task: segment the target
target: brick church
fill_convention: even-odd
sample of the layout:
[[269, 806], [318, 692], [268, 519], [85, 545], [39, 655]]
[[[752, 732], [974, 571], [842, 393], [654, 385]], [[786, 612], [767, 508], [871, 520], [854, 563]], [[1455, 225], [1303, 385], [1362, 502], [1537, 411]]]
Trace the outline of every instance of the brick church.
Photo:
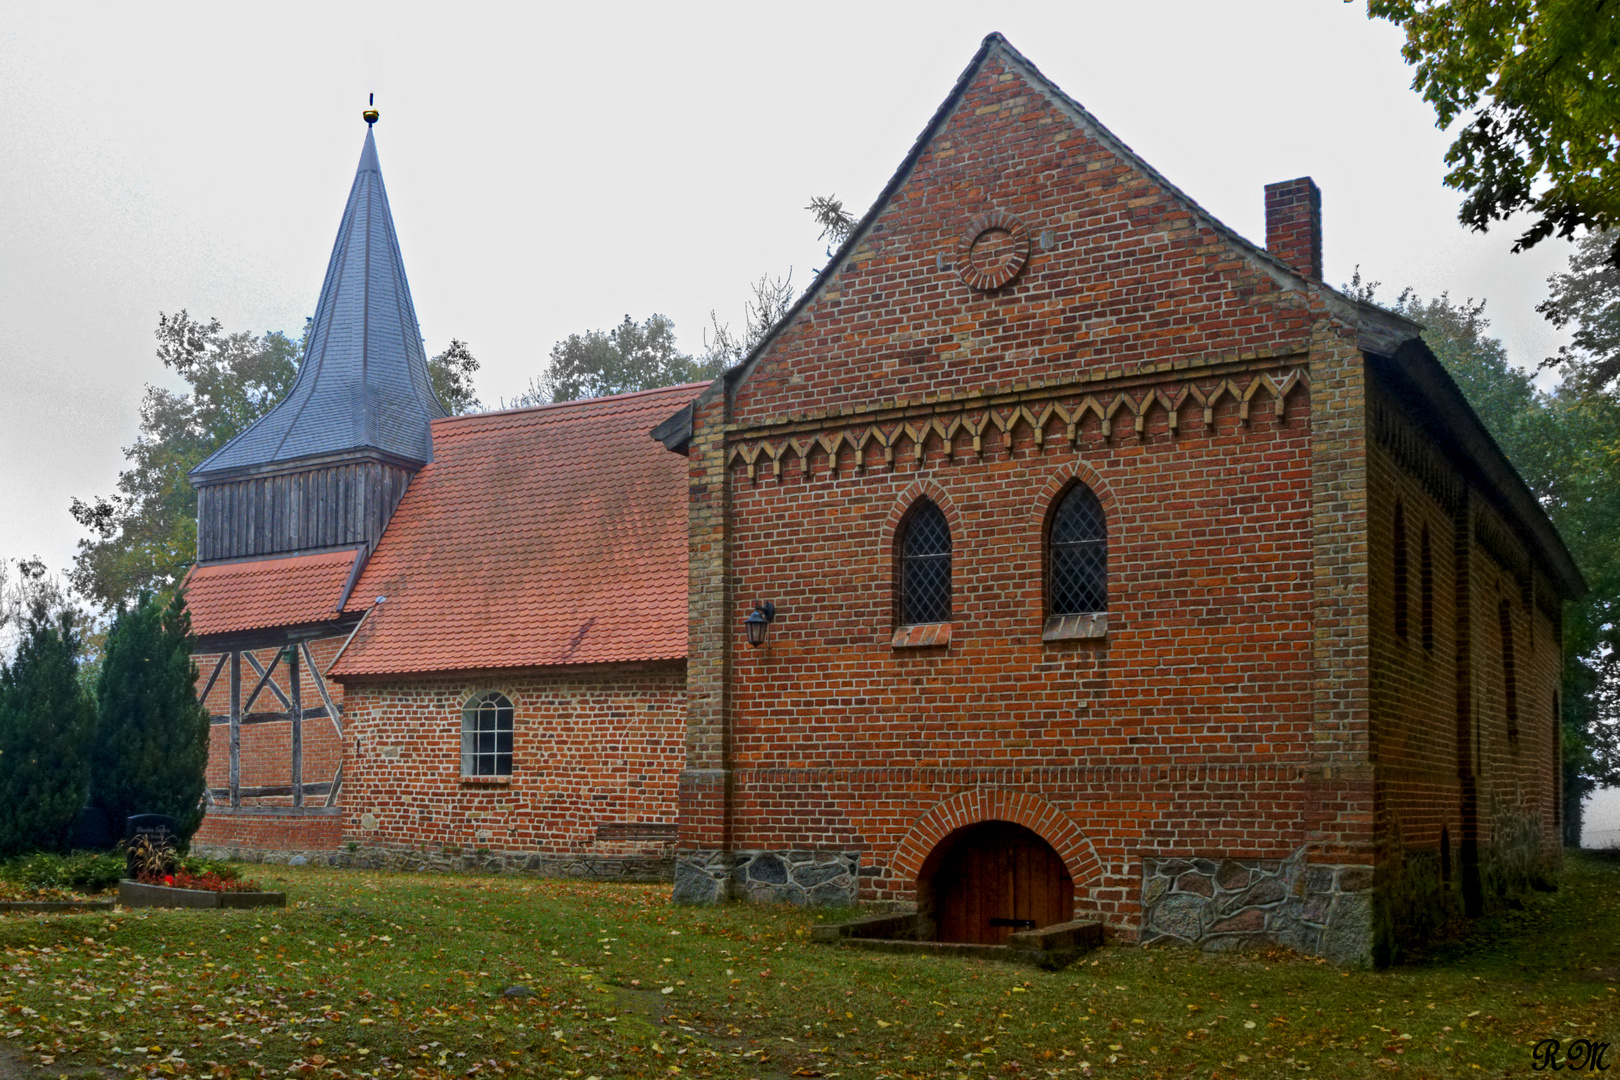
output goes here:
[[913, 902], [939, 940], [1000, 941], [1012, 928], [1096, 916], [1122, 939], [1229, 948], [1276, 943], [1351, 964], [1385, 961], [1435, 926], [1537, 882], [1559, 859], [1561, 605], [1585, 585], [1547, 518], [1411, 324], [1322, 282], [1320, 194], [1306, 177], [1267, 187], [1265, 248], [1234, 234], [1141, 160], [997, 34], [989, 36], [834, 260], [764, 342], [716, 383], [452, 418], [434, 396], [369, 128], [295, 389], [269, 414], [199, 467], [199, 562], [187, 582], [214, 731], [208, 811], [195, 843], [214, 849], [393, 866], [479, 866], [633, 879], [672, 871], [678, 901]]

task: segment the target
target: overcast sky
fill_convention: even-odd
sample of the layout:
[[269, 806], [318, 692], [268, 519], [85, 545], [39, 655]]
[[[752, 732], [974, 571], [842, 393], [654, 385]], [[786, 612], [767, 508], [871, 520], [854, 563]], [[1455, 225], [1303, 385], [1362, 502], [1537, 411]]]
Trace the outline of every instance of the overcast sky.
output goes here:
[[561, 336], [660, 311], [674, 319], [684, 348], [699, 351], [711, 308], [736, 327], [753, 277], [792, 271], [801, 286], [826, 257], [805, 207], [812, 196], [836, 194], [858, 213], [868, 206], [988, 31], [997, 30], [1145, 159], [1236, 231], [1263, 245], [1263, 184], [1309, 174], [1323, 190], [1326, 279], [1342, 284], [1357, 266], [1391, 298], [1401, 288], [1489, 299], [1494, 326], [1516, 361], [1533, 366], [1560, 342], [1533, 310], [1570, 251], [1562, 241], [1511, 256], [1511, 229], [1477, 236], [1456, 224], [1457, 195], [1441, 186], [1446, 138], [1410, 85], [1397, 30], [1338, 0], [984, 3], [762, 5], [46, 4], [0, 3], [0, 557], [36, 555], [65, 568], [79, 534], [67, 501], [112, 491], [146, 383], [177, 386], [153, 356], [159, 311], [218, 317], [229, 330], [298, 332], [315, 301], [365, 131], [359, 112], [376, 92], [380, 159], [428, 352], [463, 338], [483, 364], [477, 387], [488, 404], [521, 392]]
[[674, 319], [683, 347], [698, 351], [710, 309], [737, 326], [751, 278], [792, 269], [800, 285], [826, 257], [804, 206], [814, 194], [838, 194], [856, 211], [867, 207], [987, 32], [996, 29], [1145, 158], [1235, 230], [1263, 244], [1263, 184], [1309, 173], [1323, 189], [1326, 277], [1338, 284], [1355, 268], [1395, 289], [1489, 297], [1495, 326], [1520, 361], [1535, 363], [1557, 343], [1533, 309], [1568, 254], [1564, 243], [1513, 257], [1507, 233], [1477, 237], [1455, 224], [1456, 196], [1442, 187], [1444, 137], [1411, 89], [1396, 30], [1337, 0], [1129, 5], [1077, 2], [968, 4], [566, 6], [395, 5], [0, 5], [0, 481], [5, 487], [0, 556], [37, 555], [65, 567], [78, 534], [67, 500], [111, 491], [148, 382], [175, 385], [153, 356], [159, 311], [218, 317], [229, 330], [298, 332], [314, 305], [362, 140], [366, 93], [377, 93], [379, 152], [429, 353], [462, 337], [484, 365], [477, 385], [487, 403], [521, 392], [560, 336], [660, 311]]

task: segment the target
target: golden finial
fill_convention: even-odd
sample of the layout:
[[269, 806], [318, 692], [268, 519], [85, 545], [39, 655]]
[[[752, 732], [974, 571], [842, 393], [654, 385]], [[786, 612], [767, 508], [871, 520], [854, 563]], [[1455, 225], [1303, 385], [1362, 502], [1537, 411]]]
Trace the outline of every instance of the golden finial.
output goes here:
[[362, 112], [363, 117], [369, 126], [375, 124], [379, 118], [379, 112], [374, 106], [374, 93], [368, 95], [368, 108]]

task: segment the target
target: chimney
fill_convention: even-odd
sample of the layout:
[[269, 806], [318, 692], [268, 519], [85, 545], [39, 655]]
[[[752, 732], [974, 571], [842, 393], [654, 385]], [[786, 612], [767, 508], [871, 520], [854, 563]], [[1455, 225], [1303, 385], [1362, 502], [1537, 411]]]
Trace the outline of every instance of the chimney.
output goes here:
[[1322, 278], [1321, 203], [1320, 190], [1308, 176], [1267, 185], [1265, 189], [1266, 245], [1269, 252], [1302, 275], [1317, 280]]

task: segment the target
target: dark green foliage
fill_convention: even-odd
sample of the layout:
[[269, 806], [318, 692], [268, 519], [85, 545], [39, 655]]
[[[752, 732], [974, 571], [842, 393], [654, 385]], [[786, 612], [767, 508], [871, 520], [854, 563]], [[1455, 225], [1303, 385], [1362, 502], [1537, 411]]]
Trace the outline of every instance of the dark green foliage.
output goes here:
[[[1369, 15], [1394, 22], [1407, 33], [1402, 55], [1416, 70], [1413, 85], [1435, 109], [1438, 125], [1455, 133], [1445, 161], [1452, 168], [1444, 182], [1465, 195], [1458, 218], [1480, 232], [1511, 215], [1527, 212], [1535, 216], [1512, 250], [1520, 251], [1554, 234], [1568, 237], [1581, 228], [1601, 230], [1620, 226], [1620, 165], [1613, 150], [1620, 114], [1620, 5], [1588, 0], [1369, 0]], [[1620, 249], [1610, 245], [1610, 260], [1620, 255]]]
[[0, 878], [26, 887], [40, 889], [63, 889], [91, 893], [105, 892], [115, 888], [126, 872], [125, 858], [121, 849], [111, 853], [84, 851], [76, 851], [68, 855], [42, 852], [13, 858], [0, 866]]
[[32, 851], [66, 851], [71, 841], [76, 817], [85, 803], [89, 773], [88, 753], [95, 727], [95, 705], [78, 682], [76, 661], [80, 642], [70, 614], [51, 615], [38, 607], [29, 619], [13, 662], [0, 669], [0, 857]]
[[92, 792], [95, 803], [105, 811], [117, 832], [129, 815], [151, 813], [173, 816], [181, 839], [189, 838], [201, 821], [210, 720], [196, 693], [197, 669], [191, 658], [193, 638], [183, 598], [177, 596], [165, 605], [149, 593], [143, 593], [133, 607], [119, 606], [108, 634], [97, 690], [99, 709], [98, 731], [92, 761]]

